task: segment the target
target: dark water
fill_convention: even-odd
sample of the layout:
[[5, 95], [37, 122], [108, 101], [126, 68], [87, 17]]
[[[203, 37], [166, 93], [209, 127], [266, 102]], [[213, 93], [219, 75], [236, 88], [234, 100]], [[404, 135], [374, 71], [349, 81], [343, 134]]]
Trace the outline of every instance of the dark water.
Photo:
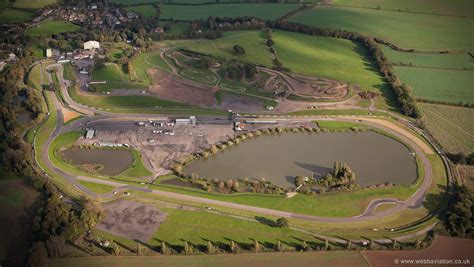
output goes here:
[[133, 162], [133, 157], [131, 152], [127, 150], [120, 150], [98, 149], [85, 149], [73, 148], [62, 151], [62, 155], [64, 159], [69, 160], [75, 165], [92, 164], [99, 164], [103, 166], [103, 169], [99, 171], [100, 174], [107, 175], [111, 176], [119, 174], [126, 170]]
[[274, 184], [285, 188], [294, 186], [294, 177], [299, 175], [304, 176], [321, 176], [332, 170], [333, 161], [346, 162], [356, 174], [356, 182], [362, 186], [366, 186], [390, 182], [396, 184], [408, 184], [414, 181], [417, 176], [415, 158], [404, 145], [393, 139], [371, 131], [361, 132], [323, 133], [318, 134], [304, 133], [287, 133], [270, 135], [252, 138], [237, 145], [216, 154], [206, 159], [199, 159], [192, 162], [183, 172], [190, 174], [195, 173], [204, 178], [227, 180], [246, 177], [256, 179], [263, 177]]

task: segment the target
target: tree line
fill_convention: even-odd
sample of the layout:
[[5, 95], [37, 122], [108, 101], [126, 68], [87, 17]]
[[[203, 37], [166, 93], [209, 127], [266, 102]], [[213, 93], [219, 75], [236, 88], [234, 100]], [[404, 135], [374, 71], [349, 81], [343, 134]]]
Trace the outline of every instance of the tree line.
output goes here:
[[312, 35], [337, 38], [346, 39], [356, 42], [364, 47], [375, 61], [378, 69], [390, 86], [395, 94], [399, 105], [403, 114], [415, 118], [421, 117], [421, 113], [417, 105], [412, 89], [409, 85], [403, 83], [394, 71], [388, 59], [378, 45], [374, 38], [362, 35], [356, 32], [352, 32], [343, 30], [336, 30], [319, 28], [302, 24], [279, 20], [277, 21], [268, 22], [267, 26], [278, 29]]

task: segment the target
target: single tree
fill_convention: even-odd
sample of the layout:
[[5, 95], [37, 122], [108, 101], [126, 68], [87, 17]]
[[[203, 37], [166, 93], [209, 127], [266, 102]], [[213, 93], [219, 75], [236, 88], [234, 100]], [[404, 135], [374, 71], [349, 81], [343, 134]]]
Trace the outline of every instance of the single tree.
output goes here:
[[238, 55], [242, 55], [245, 54], [245, 50], [242, 46], [238, 45], [234, 45], [233, 48], [234, 53]]
[[276, 226], [281, 227], [288, 227], [289, 225], [288, 219], [283, 217], [279, 218], [276, 221]]

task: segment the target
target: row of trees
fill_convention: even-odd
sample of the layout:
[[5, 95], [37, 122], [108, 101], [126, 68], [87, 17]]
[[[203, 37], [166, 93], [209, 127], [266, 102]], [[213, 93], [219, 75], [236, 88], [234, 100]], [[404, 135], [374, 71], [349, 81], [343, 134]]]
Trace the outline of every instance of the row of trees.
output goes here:
[[[225, 244], [220, 242], [216, 243], [208, 240], [205, 245], [194, 244], [188, 241], [184, 240], [182, 245], [171, 245], [163, 241], [155, 248], [151, 247], [151, 252], [156, 251], [164, 255], [194, 255], [204, 253], [211, 255], [226, 253], [236, 254], [245, 253], [284, 252], [298, 251], [300, 252], [323, 251], [346, 250], [375, 250], [379, 249], [406, 250], [419, 249], [428, 247], [434, 238], [432, 233], [422, 240], [417, 239], [413, 241], [403, 242], [392, 239], [391, 242], [379, 243], [370, 238], [365, 243], [355, 242], [349, 239], [339, 243], [331, 242], [327, 239], [323, 239], [319, 242], [301, 240], [300, 244], [289, 243], [279, 240], [274, 243], [265, 242], [261, 242], [256, 239], [251, 238], [251, 243], [242, 243], [229, 239], [229, 243]], [[256, 219], [265, 224], [269, 224], [274, 227], [289, 227], [287, 218], [280, 218], [275, 221], [270, 220], [266, 218], [259, 217]], [[110, 252], [114, 255], [120, 255], [120, 250], [111, 248]], [[136, 253], [141, 256], [143, 252], [139, 244]], [[113, 242], [110, 247], [116, 246]]]
[[397, 101], [400, 106], [402, 111], [405, 115], [417, 118], [421, 117], [421, 113], [416, 103], [416, 101], [413, 95], [412, 88], [408, 85], [403, 83], [395, 73], [387, 57], [385, 56], [375, 40], [371, 37], [365, 36], [355, 32], [340, 30], [335, 30], [318, 28], [302, 24], [279, 20], [267, 23], [269, 27], [312, 35], [314, 35], [346, 39], [354, 41], [365, 47], [377, 64], [378, 69], [382, 74], [391, 87], [397, 98]]
[[18, 60], [13, 64], [6, 66], [0, 76], [0, 115], [0, 164], [2, 168], [18, 174], [23, 174], [28, 175], [32, 173], [29, 167], [28, 162], [31, 158], [30, 152], [32, 147], [22, 141], [23, 132], [20, 128], [20, 122], [16, 121], [20, 114], [28, 114], [33, 122], [39, 122], [42, 117], [40, 116], [42, 111], [39, 92], [24, 85], [24, 80], [26, 80], [30, 64], [32, 64], [32, 51], [27, 49], [17, 53]]
[[463, 153], [454, 154], [448, 153], [447, 155], [450, 160], [454, 163], [456, 164], [469, 165], [474, 165], [474, 152], [467, 155]]
[[445, 223], [447, 231], [453, 236], [465, 238], [474, 238], [474, 193], [465, 185], [460, 186], [456, 186], [455, 189], [454, 196], [452, 199], [452, 203], [448, 209]]

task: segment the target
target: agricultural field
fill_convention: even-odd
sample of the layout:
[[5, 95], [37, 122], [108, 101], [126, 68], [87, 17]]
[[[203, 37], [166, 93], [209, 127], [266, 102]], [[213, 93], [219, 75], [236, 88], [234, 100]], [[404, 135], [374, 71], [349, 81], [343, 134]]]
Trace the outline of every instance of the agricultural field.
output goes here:
[[31, 20], [34, 16], [34, 14], [30, 12], [9, 8], [7, 8], [0, 11], [0, 24], [20, 23], [25, 22]]
[[32, 37], [37, 37], [43, 35], [49, 36], [54, 34], [58, 34], [58, 33], [75, 31], [76, 30], [80, 27], [69, 22], [63, 21], [43, 21], [36, 26], [27, 30], [25, 34]]
[[440, 105], [420, 103], [421, 110], [423, 115], [426, 120], [428, 130], [441, 144], [446, 151], [452, 153], [458, 153], [462, 152], [466, 154], [472, 153], [474, 150], [474, 109], [470, 108]]
[[463, 184], [467, 185], [471, 190], [474, 190], [474, 166], [470, 165], [457, 165], [457, 170], [459, 174]]
[[56, 0], [33, 0], [35, 1], [27, 0], [16, 0], [13, 5], [13, 7], [17, 8], [32, 9], [39, 9], [44, 7], [48, 5], [54, 4], [58, 1]]
[[144, 18], [148, 18], [159, 15], [157, 10], [154, 6], [150, 5], [140, 5], [138, 6], [134, 6], [126, 7], [125, 10], [130, 11], [132, 11], [141, 14]]
[[469, 0], [452, 0], [448, 1], [442, 0], [432, 0], [428, 1], [424, 0], [399, 0], [395, 1], [377, 0], [333, 0], [331, 4], [356, 7], [388, 10], [408, 12], [445, 15], [456, 16], [473, 17], [472, 11], [474, 8], [474, 3]]
[[25, 256], [28, 245], [27, 241], [31, 238], [29, 232], [31, 228], [30, 222], [32, 214], [30, 210], [38, 194], [33, 188], [30, 183], [29, 178], [21, 177], [8, 173], [4, 170], [0, 169], [0, 210], [2, 211], [0, 214], [0, 233], [2, 237], [0, 244], [0, 264], [7, 266], [19, 266], [21, 261]]
[[66, 266], [75, 267], [89, 266], [94, 267], [109, 266], [113, 267], [126, 266], [191, 266], [196, 267], [217, 266], [238, 267], [248, 265], [250, 261], [253, 266], [266, 266], [283, 267], [295, 265], [302, 266], [345, 266], [349, 265], [355, 267], [369, 266], [359, 252], [353, 251], [333, 251], [335, 252], [303, 253], [250, 253], [235, 255], [229, 254], [209, 257], [205, 255], [187, 256], [160, 256], [156, 257], [148, 256], [137, 256], [113, 258], [109, 257], [91, 257], [73, 258], [55, 259], [49, 262], [49, 266], [54, 267]]
[[468, 36], [472, 36], [472, 27], [473, 19], [465, 18], [408, 13], [392, 11], [387, 11], [358, 8], [352, 8], [329, 6], [319, 6], [299, 13], [290, 18], [290, 21], [296, 22], [318, 27], [349, 30], [372, 36], [381, 38], [387, 41], [392, 42], [405, 48], [413, 48], [419, 50], [433, 50], [440, 51], [447, 50], [454, 51], [472, 49], [474, 46], [474, 39]]
[[411, 85], [413, 89], [416, 98], [417, 98], [441, 102], [456, 103], [474, 103], [474, 95], [472, 92], [472, 86], [474, 83], [474, 72], [469, 70], [449, 70], [433, 69], [419, 68], [395, 66], [394, 69], [404, 83]]
[[[474, 259], [472, 255], [472, 248], [474, 247], [474, 243], [473, 239], [444, 236], [438, 236], [432, 246], [426, 249], [410, 251], [367, 251], [366, 258], [373, 266], [395, 267], [404, 264], [399, 264], [401, 260], [405, 260], [422, 259], [427, 262], [434, 262], [439, 259], [456, 259], [472, 261]], [[449, 266], [454, 264], [445, 264]], [[419, 264], [412, 264], [415, 266]]]
[[267, 20], [274, 20], [300, 7], [300, 4], [215, 4], [211, 5], [200, 5], [196, 6], [176, 5], [162, 5], [160, 11], [160, 19], [170, 19], [190, 21], [201, 19], [205, 19], [211, 16], [218, 17], [244, 17], [242, 16], [256, 17]]
[[386, 46], [380, 46], [383, 51], [385, 56], [387, 56], [392, 64], [397, 65], [407, 65], [412, 66], [429, 68], [452, 69], [474, 69], [474, 62], [467, 52], [457, 53], [449, 53], [445, 54], [435, 53], [418, 53], [402, 52], [394, 50]]
[[160, 21], [157, 25], [162, 27], [168, 24], [172, 27], [171, 28], [169, 31], [165, 32], [165, 34], [170, 35], [177, 35], [185, 33], [189, 31], [190, 25], [189, 23], [183, 23], [177, 22], [173, 23]]

